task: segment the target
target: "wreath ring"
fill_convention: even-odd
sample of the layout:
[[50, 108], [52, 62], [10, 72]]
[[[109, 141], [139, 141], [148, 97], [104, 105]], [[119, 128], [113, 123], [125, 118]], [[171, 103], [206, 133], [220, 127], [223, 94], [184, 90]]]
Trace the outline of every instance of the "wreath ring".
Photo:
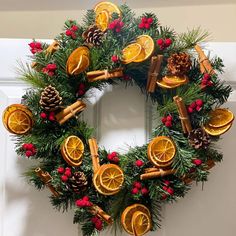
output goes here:
[[[198, 28], [183, 34], [176, 34], [174, 30], [160, 25], [157, 17], [151, 13], [145, 13], [137, 18], [127, 5], [118, 6], [109, 2], [99, 2], [94, 9], [87, 12], [82, 25], [72, 20], [65, 21], [65, 31], [59, 35], [51, 45], [35, 41], [29, 44], [32, 54], [32, 64], [21, 67], [21, 79], [33, 85], [23, 97], [22, 104], [13, 104], [7, 107], [3, 114], [3, 122], [7, 130], [16, 136], [16, 152], [20, 155], [39, 160], [39, 165], [31, 168], [25, 173], [29, 180], [38, 189], [48, 187], [52, 194], [50, 198], [53, 206], [60, 210], [66, 210], [71, 207], [76, 207], [74, 222], [82, 225], [83, 235], [91, 235], [106, 228], [110, 224], [118, 223], [130, 235], [142, 235], [159, 227], [160, 210], [161, 206], [184, 196], [190, 188], [192, 181], [205, 182], [211, 168], [222, 159], [222, 154], [215, 150], [212, 145], [224, 133], [232, 126], [234, 115], [229, 109], [219, 107], [229, 98], [231, 88], [218, 78], [223, 69], [223, 64], [221, 58], [208, 58], [199, 45], [209, 34]], [[81, 120], [79, 114], [86, 109], [85, 101], [88, 89], [95, 88], [102, 89], [108, 84], [114, 84], [118, 80], [130, 86], [136, 84], [157, 108], [162, 121], [153, 129], [151, 143], [132, 148], [125, 154], [111, 152], [99, 147], [97, 141], [93, 136], [93, 130], [86, 122]]]

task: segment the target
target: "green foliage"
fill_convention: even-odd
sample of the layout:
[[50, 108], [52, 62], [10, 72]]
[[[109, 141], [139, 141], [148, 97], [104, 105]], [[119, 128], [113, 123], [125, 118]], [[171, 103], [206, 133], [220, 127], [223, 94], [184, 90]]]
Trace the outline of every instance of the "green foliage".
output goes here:
[[[102, 70], [110, 70], [122, 67], [125, 75], [131, 78], [130, 82], [119, 78], [105, 81], [88, 82], [86, 73], [70, 76], [66, 73], [66, 66], [69, 55], [79, 46], [84, 45], [83, 32], [95, 23], [95, 14], [94, 10], [88, 10], [81, 25], [72, 20], [66, 20], [63, 31], [56, 39], [60, 45], [59, 50], [51, 54], [46, 52], [47, 44], [43, 44], [43, 51], [32, 55], [32, 61], [36, 63], [35, 71], [28, 65], [20, 65], [19, 73], [22, 80], [30, 84], [34, 88], [28, 89], [22, 99], [22, 103], [32, 111], [34, 119], [34, 125], [32, 130], [29, 134], [16, 137], [16, 152], [23, 157], [26, 151], [21, 147], [25, 143], [33, 143], [37, 149], [37, 154], [29, 158], [36, 160], [36, 166], [29, 169], [25, 174], [29, 182], [39, 189], [43, 189], [45, 185], [35, 172], [35, 168], [39, 167], [44, 171], [49, 172], [52, 177], [52, 185], [60, 193], [59, 197], [51, 196], [50, 201], [57, 210], [66, 211], [71, 208], [75, 208], [74, 223], [82, 224], [83, 236], [97, 235], [98, 233], [91, 221], [92, 215], [88, 208], [76, 207], [75, 201], [89, 195], [90, 201], [100, 207], [114, 218], [114, 228], [115, 232], [121, 227], [120, 218], [123, 211], [127, 206], [136, 203], [143, 204], [149, 208], [152, 216], [153, 230], [160, 228], [161, 208], [163, 204], [173, 202], [184, 196], [190, 190], [190, 185], [184, 182], [184, 178], [188, 177], [197, 182], [206, 181], [209, 173], [207, 166], [208, 161], [220, 162], [223, 155], [214, 149], [212, 144], [205, 150], [197, 150], [190, 146], [187, 135], [183, 134], [182, 128], [176, 105], [173, 101], [173, 96], [180, 96], [187, 106], [198, 99], [203, 99], [204, 105], [201, 110], [190, 115], [193, 128], [198, 128], [204, 125], [209, 119], [208, 113], [215, 107], [221, 105], [227, 101], [231, 91], [231, 87], [223, 83], [216, 73], [212, 78], [214, 86], [203, 89], [200, 85], [203, 76], [200, 71], [198, 60], [193, 50], [194, 46], [207, 39], [208, 33], [198, 28], [176, 36], [174, 29], [160, 25], [158, 18], [152, 13], [144, 13], [141, 17], [136, 17], [131, 9], [126, 5], [121, 5], [120, 9], [124, 26], [119, 33], [108, 29], [103, 39], [102, 46], [90, 48], [90, 64], [87, 71]], [[88, 141], [93, 135], [93, 128], [79, 118], [74, 117], [61, 126], [55, 121], [44, 120], [40, 118], [41, 108], [39, 102], [43, 89], [50, 84], [58, 90], [63, 100], [62, 106], [65, 107], [73, 103], [77, 100], [87, 99], [87, 93], [81, 95], [77, 93], [79, 86], [83, 84], [86, 92], [93, 88], [103, 89], [107, 84], [115, 84], [124, 82], [128, 86], [137, 85], [147, 98], [152, 100], [154, 108], [157, 112], [159, 117], [170, 115], [173, 117], [173, 126], [169, 128], [159, 122], [153, 130], [152, 136], [167, 136], [172, 139], [176, 147], [176, 154], [171, 167], [176, 170], [176, 174], [141, 181], [140, 176], [146, 169], [154, 166], [148, 159], [147, 150], [148, 144], [138, 147], [129, 148], [127, 153], [119, 156], [119, 165], [124, 170], [125, 181], [120, 192], [113, 196], [105, 196], [98, 193], [93, 185], [93, 170]], [[167, 60], [174, 52], [186, 52], [191, 55], [192, 67], [188, 73], [189, 83], [174, 89], [167, 90], [158, 87], [153, 94], [146, 93], [146, 88], [150, 59], [140, 63], [132, 63], [124, 65], [120, 61], [116, 63], [112, 62], [111, 57], [116, 54], [121, 59], [123, 48], [137, 39], [141, 34], [146, 34], [152, 37], [155, 43], [154, 55], [160, 54], [164, 57], [159, 77], [165, 76], [168, 72], [167, 67]], [[60, 150], [63, 142], [69, 135], [76, 135], [83, 141], [85, 148], [83, 155], [83, 164], [78, 167], [71, 167], [72, 172], [81, 171], [87, 176], [88, 186], [85, 190], [76, 193], [68, 187], [67, 183], [63, 182], [57, 170], [60, 166], [67, 169], [68, 165], [63, 158]], [[221, 58], [216, 57], [210, 59], [215, 72], [223, 73], [223, 64]], [[163, 50], [156, 44], [156, 40], [169, 38], [174, 42], [171, 46]], [[143, 17], [152, 18], [153, 22], [150, 29], [140, 29], [138, 26]], [[49, 76], [41, 70], [50, 63], [55, 63], [57, 67], [55, 75]], [[103, 148], [99, 148], [100, 165], [110, 163], [107, 157], [109, 152]], [[136, 181], [141, 183], [142, 188], [147, 188], [149, 192], [146, 196], [140, 191], [136, 194], [132, 194], [132, 190]], [[66, 30], [70, 30], [74, 24], [78, 27], [75, 38], [70, 37], [65, 34]], [[197, 158], [204, 163], [198, 167], [192, 162]], [[166, 181], [174, 192], [166, 191]], [[139, 160], [145, 164], [139, 167], [134, 163]], [[112, 20], [118, 19], [118, 14], [112, 14]], [[217, 139], [210, 138], [213, 144]], [[104, 228], [109, 227], [104, 222]]]

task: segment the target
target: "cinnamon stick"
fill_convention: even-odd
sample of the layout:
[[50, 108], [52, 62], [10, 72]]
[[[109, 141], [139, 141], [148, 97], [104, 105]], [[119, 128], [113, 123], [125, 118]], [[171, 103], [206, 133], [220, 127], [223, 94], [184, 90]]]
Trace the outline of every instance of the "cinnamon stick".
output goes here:
[[95, 138], [90, 139], [88, 141], [91, 155], [92, 159], [93, 171], [95, 173], [99, 170], [100, 166], [99, 159], [98, 151], [98, 147], [97, 142]]
[[142, 174], [141, 176], [140, 174], [140, 179], [143, 180], [155, 178], [162, 177], [168, 175], [175, 174], [176, 172], [176, 171], [171, 169], [169, 170], [162, 170], [160, 169], [159, 171], [151, 172]]
[[47, 172], [43, 172], [41, 168], [39, 167], [35, 169], [35, 172], [37, 175], [44, 183], [49, 189], [56, 198], [57, 196], [58, 198], [59, 194], [56, 190], [51, 183], [52, 178], [50, 174]]
[[95, 205], [94, 204], [91, 208], [91, 213], [95, 215], [96, 215], [107, 223], [109, 224], [113, 223], [112, 217], [102, 210], [99, 206]]
[[192, 128], [191, 124], [186, 107], [184, 103], [182, 98], [178, 96], [175, 96], [173, 99], [176, 104], [178, 109], [179, 117], [180, 118], [183, 130], [184, 133], [188, 133], [191, 132]]
[[56, 120], [60, 123], [58, 124], [62, 124], [64, 123], [73, 116], [75, 116], [75, 114], [85, 109], [86, 105], [86, 104], [81, 101], [76, 101], [76, 102], [64, 109], [62, 111], [55, 115]]
[[158, 171], [159, 169], [155, 167], [150, 167], [152, 168], [146, 168], [144, 171], [145, 173], [149, 173]]
[[122, 68], [118, 68], [118, 69], [113, 70], [109, 72], [108, 70], [100, 70], [87, 72], [87, 77], [89, 82], [94, 82], [100, 80], [107, 80], [107, 79], [123, 77], [123, 70]]
[[160, 72], [161, 66], [163, 59], [163, 55], [159, 55], [157, 56], [153, 56], [151, 59], [151, 63], [148, 74], [147, 86], [147, 90], [149, 93], [153, 93], [155, 90], [156, 86], [156, 82]]
[[200, 67], [201, 74], [202, 73], [207, 73], [211, 75], [215, 74], [215, 72], [209, 60], [202, 49], [199, 45], [195, 45], [195, 50], [197, 51], [199, 59]]

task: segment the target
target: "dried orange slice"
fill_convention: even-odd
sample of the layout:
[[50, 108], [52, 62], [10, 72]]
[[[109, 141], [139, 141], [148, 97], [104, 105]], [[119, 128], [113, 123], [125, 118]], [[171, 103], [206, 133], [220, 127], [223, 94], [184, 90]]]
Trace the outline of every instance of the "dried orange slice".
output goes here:
[[102, 31], [106, 31], [108, 27], [109, 21], [109, 14], [107, 10], [104, 10], [100, 12], [96, 15], [95, 23], [96, 21], [96, 26]]
[[152, 38], [148, 35], [142, 35], [137, 38], [136, 43], [140, 44], [143, 50], [142, 51], [139, 55], [134, 61], [135, 62], [140, 62], [144, 61], [149, 58], [152, 54], [154, 50], [154, 42]]
[[112, 192], [117, 191], [120, 189], [124, 181], [124, 175], [122, 170], [118, 165], [112, 164], [104, 164], [101, 169], [99, 175], [101, 186], [105, 189]]
[[163, 80], [158, 81], [156, 82], [159, 87], [167, 89], [171, 89], [181, 86], [179, 85], [170, 85], [166, 84]]
[[219, 128], [227, 125], [231, 123], [234, 119], [234, 115], [230, 110], [223, 108], [218, 108], [210, 112], [210, 119], [208, 123], [208, 125], [212, 127]]
[[80, 46], [72, 52], [68, 58], [66, 65], [66, 70], [69, 75], [77, 75], [86, 70], [90, 64], [89, 55], [89, 50], [88, 48], [84, 46]]
[[151, 226], [151, 221], [150, 216], [145, 213], [141, 211], [138, 211], [133, 214], [132, 220], [131, 222], [134, 234], [134, 235], [141, 236], [145, 234], [150, 230]]
[[10, 113], [7, 119], [7, 126], [9, 131], [14, 134], [24, 134], [28, 132], [32, 127], [32, 119], [25, 111], [21, 110], [15, 110]]
[[113, 3], [104, 1], [105, 2], [101, 2], [97, 4], [96, 5], [94, 8], [94, 10], [97, 16], [100, 12], [101, 12], [105, 10], [108, 11], [110, 17], [111, 17], [113, 13], [117, 13], [120, 17], [121, 16], [121, 12], [119, 8], [114, 4]]
[[94, 186], [99, 193], [103, 195], [110, 196], [110, 195], [114, 195], [119, 192], [119, 190], [115, 191], [110, 191], [106, 189], [101, 185], [100, 180], [100, 172], [102, 168], [102, 167], [94, 174], [93, 178], [93, 182]]
[[177, 86], [184, 84], [188, 82], [188, 77], [186, 76], [165, 76], [161, 79], [168, 85], [179, 85]]
[[76, 136], [73, 136], [73, 135], [66, 138], [61, 147], [61, 153], [65, 161], [69, 164], [73, 166], [77, 166], [81, 165], [82, 161], [82, 157], [84, 152], [84, 145], [81, 139]]
[[[137, 220], [140, 218], [139, 215], [134, 213], [141, 212], [146, 215], [149, 219], [149, 223], [150, 222], [151, 216], [149, 209], [145, 206], [141, 204], [134, 204], [132, 205], [127, 207], [123, 212], [121, 216], [121, 223], [123, 227], [127, 233], [133, 235], [134, 233], [134, 229], [133, 231], [134, 225], [133, 223], [132, 225], [132, 221], [134, 224], [134, 220], [136, 219]], [[151, 224], [147, 224], [150, 226], [146, 227], [144, 228], [147, 228], [149, 230], [151, 228]], [[135, 218], [134, 219], [133, 217], [135, 216]], [[139, 230], [140, 232], [140, 229]]]
[[204, 128], [205, 132], [212, 136], [218, 136], [223, 134], [228, 131], [231, 127], [232, 125], [232, 121], [231, 123], [221, 127], [215, 128], [217, 127], [213, 127], [207, 124], [208, 125], [204, 125], [203, 130]]
[[166, 166], [171, 164], [175, 155], [176, 151], [176, 148], [174, 143], [171, 139], [166, 136], [158, 136], [155, 138], [149, 143], [148, 148], [147, 154], [150, 161], [153, 164], [158, 167], [166, 167]]
[[140, 54], [142, 50], [142, 48], [140, 44], [136, 43], [132, 43], [125, 47], [122, 51], [122, 61], [125, 65], [126, 64], [133, 62]]

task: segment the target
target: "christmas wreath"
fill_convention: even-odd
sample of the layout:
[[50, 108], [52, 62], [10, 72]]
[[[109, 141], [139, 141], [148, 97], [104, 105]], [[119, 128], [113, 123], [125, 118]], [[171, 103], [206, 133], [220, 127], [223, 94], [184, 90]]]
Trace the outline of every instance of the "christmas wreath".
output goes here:
[[[82, 225], [83, 235], [89, 236], [102, 230], [111, 224], [122, 227], [130, 235], [141, 235], [158, 228], [162, 205], [176, 200], [187, 193], [193, 181], [200, 182], [206, 181], [210, 170], [216, 163], [222, 161], [222, 154], [213, 148], [220, 136], [231, 127], [234, 117], [231, 111], [220, 106], [227, 101], [232, 89], [217, 77], [223, 72], [223, 63], [219, 57], [209, 58], [199, 45], [209, 34], [198, 28], [179, 35], [172, 28], [161, 26], [156, 16], [152, 13], [145, 13], [137, 18], [127, 5], [117, 6], [109, 2], [99, 2], [93, 10], [88, 10], [81, 25], [71, 19], [65, 22], [64, 32], [59, 35], [51, 45], [35, 41], [29, 44], [32, 54], [32, 65], [21, 66], [21, 79], [32, 85], [23, 96], [21, 104], [13, 104], [7, 107], [3, 114], [3, 122], [7, 130], [16, 136], [16, 152], [21, 156], [38, 160], [37, 165], [29, 169], [25, 174], [30, 182], [38, 189], [42, 189], [46, 186], [51, 192], [51, 203], [55, 208], [64, 211], [70, 208], [75, 208], [74, 222]], [[86, 107], [87, 92], [92, 88], [103, 89], [108, 84], [115, 84], [119, 82], [130, 86], [137, 85], [153, 104], [162, 119], [152, 133], [152, 137], [149, 143], [139, 147], [130, 148], [126, 154], [120, 154], [114, 150], [108, 151], [98, 145], [93, 135], [93, 128], [80, 118], [80, 114]]]

